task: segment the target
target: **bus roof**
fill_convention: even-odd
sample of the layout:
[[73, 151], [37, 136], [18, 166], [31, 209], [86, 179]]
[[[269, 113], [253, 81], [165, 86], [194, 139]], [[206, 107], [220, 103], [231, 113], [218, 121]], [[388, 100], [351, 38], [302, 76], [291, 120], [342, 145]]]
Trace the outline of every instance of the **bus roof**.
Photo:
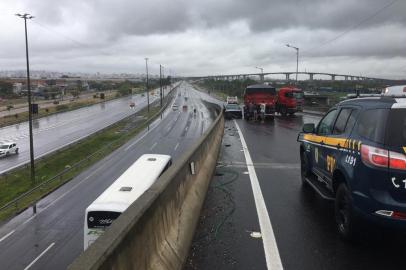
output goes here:
[[171, 157], [167, 155], [149, 154], [144, 154], [135, 162], [87, 208], [87, 212], [92, 211], [112, 211], [123, 212], [151, 186], [160, 175], [168, 163], [171, 159]]

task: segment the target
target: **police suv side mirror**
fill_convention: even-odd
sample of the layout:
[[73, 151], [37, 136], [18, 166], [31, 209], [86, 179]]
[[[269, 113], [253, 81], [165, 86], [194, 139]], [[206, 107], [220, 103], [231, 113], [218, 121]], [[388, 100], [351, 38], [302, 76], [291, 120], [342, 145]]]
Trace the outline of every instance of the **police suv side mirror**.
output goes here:
[[315, 124], [313, 123], [307, 123], [303, 125], [303, 129], [302, 129], [304, 133], [314, 133], [315, 129]]

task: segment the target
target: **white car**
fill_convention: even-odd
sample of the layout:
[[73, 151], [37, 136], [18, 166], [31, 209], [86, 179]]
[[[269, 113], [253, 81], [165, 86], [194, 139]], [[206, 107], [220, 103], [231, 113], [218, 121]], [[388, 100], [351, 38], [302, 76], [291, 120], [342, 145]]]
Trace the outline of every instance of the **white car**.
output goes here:
[[18, 150], [19, 150], [15, 142], [4, 142], [0, 143], [0, 157], [9, 156], [7, 155], [14, 154], [18, 154]]

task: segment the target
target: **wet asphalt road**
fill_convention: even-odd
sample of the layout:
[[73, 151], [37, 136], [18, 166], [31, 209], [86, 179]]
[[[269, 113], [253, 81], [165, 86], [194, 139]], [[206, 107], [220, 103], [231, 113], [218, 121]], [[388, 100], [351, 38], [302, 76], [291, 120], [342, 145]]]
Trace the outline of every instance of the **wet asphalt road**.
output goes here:
[[[366, 224], [359, 241], [354, 243], [343, 242], [336, 233], [335, 228], [332, 203], [324, 200], [311, 190], [302, 189], [300, 175], [299, 145], [295, 140], [304, 122], [317, 122], [321, 117], [306, 115], [298, 115], [292, 118], [278, 117], [272, 122], [256, 123], [237, 120], [247, 144], [256, 172], [270, 219], [284, 269], [406, 269], [406, 236], [401, 232]], [[263, 246], [254, 244], [257, 239], [248, 236], [247, 231], [258, 230], [258, 219], [248, 176], [244, 173], [248, 170], [241, 151], [242, 146], [233, 127], [233, 122], [227, 120], [226, 125], [232, 129], [225, 132], [222, 153], [217, 173], [224, 176], [215, 176], [212, 181], [192, 247], [185, 269], [266, 269]], [[228, 172], [238, 173], [237, 179], [227, 185], [235, 205], [235, 210], [226, 221], [215, 239], [212, 233], [207, 236], [207, 232], [213, 232], [218, 222], [224, 220], [226, 209], [230, 209], [230, 203], [214, 187], [222, 177], [227, 177]]]
[[[89, 135], [130, 115], [142, 109], [147, 105], [147, 98], [137, 94], [132, 96], [117, 99], [67, 112], [57, 114], [33, 120], [33, 130], [34, 152], [35, 158], [39, 157]], [[4, 173], [11, 169], [22, 165], [29, 162], [29, 134], [28, 121], [18, 124], [0, 128], [0, 141], [12, 141], [16, 142], [19, 148], [19, 154], [6, 157], [0, 159], [0, 173]], [[150, 102], [159, 99], [157, 95], [150, 95]], [[129, 105], [132, 101], [137, 105], [132, 110]]]
[[[188, 84], [183, 84], [178, 91], [182, 96], [176, 95], [174, 102], [179, 105], [179, 110], [173, 110], [170, 106], [161, 121], [161, 118], [151, 124], [149, 132], [144, 131], [135, 138], [108, 156], [85, 171], [38, 203], [38, 212], [34, 217], [30, 208], [0, 228], [0, 269], [24, 269], [30, 265], [30, 269], [64, 269], [83, 251], [83, 226], [84, 212], [87, 206], [96, 198], [142, 154], [149, 153], [169, 154], [175, 160], [197, 140], [213, 121], [213, 115], [200, 99], [210, 98], [199, 92], [193, 91]], [[197, 109], [196, 115], [193, 114], [193, 108]], [[183, 105], [188, 105], [187, 109], [183, 110]], [[186, 102], [185, 94], [188, 98]]]

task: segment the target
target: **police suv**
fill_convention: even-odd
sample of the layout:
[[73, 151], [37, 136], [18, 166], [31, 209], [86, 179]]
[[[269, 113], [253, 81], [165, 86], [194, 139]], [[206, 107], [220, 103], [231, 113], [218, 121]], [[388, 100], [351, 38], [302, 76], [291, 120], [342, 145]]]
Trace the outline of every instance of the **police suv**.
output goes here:
[[313, 124], [304, 124], [303, 131], [299, 134], [302, 184], [307, 188], [312, 187], [325, 199], [334, 200], [335, 208], [335, 216], [338, 232], [343, 238], [348, 240], [356, 236], [362, 222], [375, 222], [386, 225], [406, 228], [406, 86], [387, 87], [381, 96], [350, 99], [342, 102], [330, 109], [320, 121], [317, 127]]

